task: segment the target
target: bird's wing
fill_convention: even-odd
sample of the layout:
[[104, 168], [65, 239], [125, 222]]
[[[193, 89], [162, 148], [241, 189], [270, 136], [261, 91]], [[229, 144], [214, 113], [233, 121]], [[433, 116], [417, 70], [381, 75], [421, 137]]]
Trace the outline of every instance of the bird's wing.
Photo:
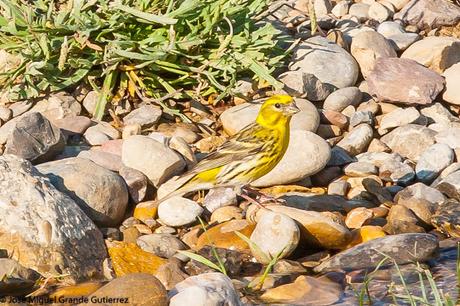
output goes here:
[[244, 159], [245, 158], [249, 158], [253, 155], [257, 154], [263, 147], [264, 143], [254, 137], [254, 134], [260, 126], [252, 124], [231, 138], [221, 146], [201, 160], [191, 171], [193, 173], [198, 173], [219, 167], [225, 166], [231, 162]]

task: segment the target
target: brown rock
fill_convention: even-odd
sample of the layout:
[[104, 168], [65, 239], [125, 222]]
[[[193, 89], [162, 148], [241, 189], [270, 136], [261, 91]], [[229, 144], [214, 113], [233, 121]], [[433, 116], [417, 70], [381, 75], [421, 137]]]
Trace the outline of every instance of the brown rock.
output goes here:
[[433, 1], [429, 0], [412, 0], [404, 6], [400, 12], [394, 15], [394, 20], [399, 19], [411, 25], [416, 25], [419, 29], [430, 28], [436, 28], [440, 26], [453, 25], [460, 21], [460, 8], [454, 4], [444, 0]]
[[200, 249], [206, 245], [213, 245], [220, 248], [224, 248], [238, 250], [242, 251], [247, 250], [249, 247], [245, 241], [244, 241], [235, 234], [235, 231], [238, 231], [244, 235], [248, 237], [251, 235], [255, 227], [254, 225], [245, 220], [232, 220], [215, 226], [209, 229], [205, 232], [199, 237], [195, 247], [197, 250]]
[[376, 61], [374, 68], [370, 73], [367, 80], [369, 85], [369, 92], [373, 95], [380, 101], [385, 102], [407, 104], [422, 104], [420, 105], [430, 104], [443, 89], [445, 82], [443, 78], [437, 73], [430, 70], [419, 64], [413, 60], [398, 58], [381, 58]]
[[407, 233], [423, 233], [426, 231], [419, 224], [417, 217], [406, 207], [401, 205], [395, 205], [391, 207], [391, 208], [387, 218], [387, 225], [385, 225], [384, 230], [392, 235], [396, 234]]
[[346, 226], [349, 228], [359, 228], [361, 227], [372, 219], [374, 215], [373, 211], [370, 209], [362, 207], [358, 207], [356, 208], [351, 210], [347, 215], [345, 221]]

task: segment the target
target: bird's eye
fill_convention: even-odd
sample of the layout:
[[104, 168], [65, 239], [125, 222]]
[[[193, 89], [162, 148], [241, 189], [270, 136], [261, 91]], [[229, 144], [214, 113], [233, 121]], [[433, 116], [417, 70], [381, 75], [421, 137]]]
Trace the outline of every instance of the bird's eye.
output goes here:
[[276, 106], [274, 107], [279, 109], [281, 107], [280, 103], [276, 103], [274, 106]]

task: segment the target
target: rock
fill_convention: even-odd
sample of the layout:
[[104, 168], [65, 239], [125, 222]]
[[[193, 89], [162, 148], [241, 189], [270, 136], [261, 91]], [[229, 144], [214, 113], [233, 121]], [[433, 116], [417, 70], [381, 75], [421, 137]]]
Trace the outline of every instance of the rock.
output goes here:
[[336, 195], [345, 196], [350, 187], [350, 184], [346, 181], [337, 181], [329, 184], [327, 190], [328, 188], [328, 195]]
[[128, 202], [128, 192], [125, 184], [123, 180], [119, 175], [96, 164], [89, 160], [76, 157], [45, 163], [37, 166], [37, 170], [46, 175], [57, 189], [71, 197], [90, 218], [99, 225], [107, 227], [118, 225], [122, 221]]
[[256, 225], [256, 226], [250, 237], [251, 241], [258, 247], [254, 248], [250, 245], [252, 255], [254, 256], [259, 263], [268, 264], [273, 257], [284, 258], [290, 255], [296, 248], [299, 242], [300, 232], [299, 228], [293, 219], [281, 213], [277, 213], [266, 210], [262, 214]]
[[339, 18], [340, 18], [348, 14], [349, 6], [350, 6], [350, 2], [346, 0], [342, 0], [342, 1], [337, 2], [337, 4], [332, 8], [331, 13], [335, 16]]
[[176, 196], [168, 199], [160, 203], [158, 207], [158, 215], [163, 223], [170, 226], [177, 227], [189, 224], [194, 222], [197, 218], [203, 212], [203, 208], [194, 201], [184, 198]]
[[128, 275], [134, 273], [142, 273], [155, 274], [159, 267], [167, 263], [167, 260], [145, 251], [138, 247], [135, 243], [131, 243], [115, 241], [106, 241], [107, 248], [111, 261], [113, 269], [117, 277]]
[[31, 113], [21, 117], [17, 122], [8, 137], [5, 154], [13, 154], [21, 158], [27, 159], [34, 163], [38, 163], [47, 161], [53, 158], [63, 150], [65, 145], [65, 140], [63, 135], [57, 127], [55, 126], [42, 115], [39, 113]]
[[412, 0], [404, 6], [401, 11], [394, 15], [395, 20], [399, 19], [408, 24], [417, 26], [419, 29], [432, 28], [437, 28], [446, 25], [454, 25], [460, 21], [460, 8], [454, 4], [444, 0], [434, 2], [429, 0]]
[[84, 99], [83, 100], [82, 104], [85, 109], [89, 114], [94, 115], [95, 108], [98, 100], [99, 98], [99, 93], [93, 90], [93, 91], [88, 92]]
[[41, 277], [41, 275], [35, 271], [27, 268], [18, 263], [17, 261], [9, 258], [0, 258], [0, 275], [1, 279], [0, 284], [0, 290], [4, 296], [10, 296], [27, 295], [33, 291], [36, 283]]
[[216, 222], [218, 223], [222, 223], [233, 219], [238, 220], [244, 219], [243, 218], [243, 212], [241, 208], [234, 206], [225, 206], [217, 209], [213, 212], [210, 218], [210, 222], [212, 223]]
[[207, 273], [189, 277], [175, 286], [169, 293], [170, 301], [170, 306], [181, 306], [185, 305], [194, 306], [203, 306], [201, 305], [212, 306], [224, 305], [231, 306], [238, 306], [242, 305], [237, 292], [234, 288], [231, 279], [223, 274], [214, 272], [212, 273]]
[[455, 150], [456, 149], [460, 148], [460, 128], [452, 128], [440, 132], [435, 135], [436, 142], [439, 143], [448, 145], [451, 148]]
[[347, 176], [365, 176], [378, 174], [378, 170], [376, 166], [371, 163], [363, 162], [354, 162], [344, 167], [344, 171]]
[[370, 93], [376, 97], [379, 101], [392, 103], [413, 104], [430, 104], [442, 90], [444, 86], [444, 79], [438, 74], [426, 68], [414, 61], [409, 59], [395, 58], [379, 58], [375, 63], [374, 68], [369, 74], [367, 79], [369, 87]]
[[445, 198], [442, 193], [437, 190], [422, 183], [417, 183], [403, 189], [403, 190], [397, 193], [395, 197], [395, 201], [399, 204], [405, 205], [405, 203], [418, 200], [426, 201], [435, 205], [444, 202]]
[[390, 152], [391, 150], [390, 148], [379, 139], [374, 138], [370, 143], [368, 147], [367, 152], [375, 152], [373, 153], [380, 152]]
[[194, 165], [198, 164], [197, 163], [197, 160], [195, 154], [185, 140], [180, 137], [176, 137], [175, 136], [171, 137], [168, 144], [170, 148], [178, 152], [182, 156], [186, 163], [187, 167], [187, 169], [192, 169]]
[[159, 203], [157, 202], [159, 201], [145, 201], [147, 202], [142, 202], [137, 204], [134, 210], [133, 217], [145, 223], [148, 220], [154, 219], [156, 217]]
[[123, 305], [128, 303], [132, 305], [147, 306], [168, 306], [168, 297], [167, 292], [163, 285], [155, 276], [144, 273], [133, 273], [114, 279], [89, 296], [90, 303], [80, 305], [91, 305], [95, 303], [101, 303], [98, 305], [106, 305], [109, 298], [114, 299], [108, 304], [113, 305]]
[[429, 147], [435, 143], [435, 132], [423, 126], [412, 124], [409, 124], [399, 127], [382, 137], [381, 140], [383, 142], [391, 148], [393, 152], [397, 153], [413, 161], [418, 161], [422, 153]]
[[201, 137], [197, 134], [199, 130], [194, 124], [180, 123], [170, 124], [166, 123], [162, 123], [158, 125], [158, 126], [156, 131], [161, 133], [166, 136], [171, 137], [180, 137], [184, 139], [188, 144], [195, 143]]
[[336, 223], [333, 219], [318, 212], [308, 211], [290, 207], [275, 205], [269, 208], [274, 212], [285, 214], [298, 222], [301, 232], [301, 241], [307, 245], [312, 246], [330, 249], [337, 249], [341, 248], [348, 243], [351, 238], [350, 232], [343, 225]]
[[178, 250], [182, 250], [186, 249], [185, 244], [177, 238], [169, 234], [150, 234], [141, 236], [137, 240], [137, 245], [145, 251], [150, 252], [158, 256], [165, 258], [171, 258], [176, 254]]
[[92, 124], [92, 120], [84, 116], [75, 116], [73, 117], [68, 117], [61, 119], [56, 119], [52, 122], [60, 129], [61, 129], [65, 136], [66, 135], [70, 135], [68, 136], [77, 135], [82, 135]]
[[366, 162], [371, 163], [377, 167], [381, 167], [384, 163], [393, 161], [397, 161], [401, 162], [403, 161], [402, 157], [398, 154], [394, 153], [378, 152], [368, 152], [357, 155], [356, 157], [359, 162]]
[[327, 111], [335, 111], [340, 112], [350, 105], [356, 105], [360, 103], [362, 98], [362, 94], [360, 90], [356, 87], [345, 87], [334, 92], [327, 97], [323, 105], [323, 109]]
[[[400, 265], [413, 262], [423, 262], [433, 258], [438, 248], [438, 242], [435, 236], [428, 234], [398, 234], [375, 239], [358, 245], [342, 252], [325, 261], [315, 268], [314, 271], [323, 273], [334, 270], [341, 270], [374, 269], [384, 258], [384, 254], [393, 259]], [[393, 265], [392, 261], [388, 261], [385, 265]]]
[[327, 276], [322, 276], [317, 278], [301, 275], [294, 282], [289, 284], [278, 286], [274, 288], [266, 290], [261, 296], [261, 298], [265, 303], [274, 304], [301, 305], [332, 305], [339, 301], [342, 293], [342, 287], [339, 283], [331, 281]]
[[316, 76], [321, 82], [333, 85], [338, 88], [342, 88], [355, 85], [358, 75], [359, 69], [356, 62], [351, 55], [347, 53], [344, 49], [325, 38], [317, 36], [308, 39], [297, 46], [293, 51], [293, 59], [289, 68], [291, 70], [299, 70], [305, 73], [310, 73]]
[[211, 189], [205, 197], [203, 204], [209, 212], [213, 212], [217, 209], [223, 207], [237, 204], [237, 195], [233, 188], [225, 187], [215, 188]]
[[[378, 58], [384, 58], [397, 57], [397, 55], [390, 43], [386, 40], [384, 36], [374, 31], [366, 31], [360, 33], [353, 38], [351, 46], [351, 53], [358, 63], [362, 73], [365, 79], [367, 78], [370, 72], [373, 68]], [[378, 4], [377, 2], [374, 4]]]
[[96, 164], [109, 170], [116, 171], [118, 172], [123, 166], [121, 159], [121, 156], [99, 150], [86, 150], [80, 152], [76, 157], [90, 160]]
[[334, 146], [331, 150], [331, 157], [327, 165], [328, 166], [343, 166], [353, 162], [357, 160], [355, 158], [350, 156], [344, 149], [338, 146]]
[[414, 107], [410, 107], [408, 108], [398, 108], [384, 115], [381, 120], [379, 127], [379, 134], [386, 134], [388, 130], [408, 124], [416, 122], [420, 119], [420, 114], [418, 110]]
[[365, 3], [355, 3], [351, 5], [349, 9], [349, 15], [354, 16], [357, 18], [359, 22], [365, 22], [369, 17], [369, 13], [370, 5]]
[[393, 235], [407, 233], [424, 233], [425, 231], [418, 220], [415, 214], [408, 208], [404, 206], [400, 205], [393, 205], [390, 210], [387, 219], [387, 223], [384, 227], [385, 231]]
[[100, 123], [88, 128], [84, 134], [86, 141], [91, 145], [100, 145], [110, 140], [115, 139], [119, 139], [120, 135], [119, 131], [117, 130], [108, 123], [104, 122], [100, 122]]
[[394, 6], [397, 11], [401, 10], [410, 0], [386, 0]]
[[129, 125], [125, 125], [123, 128], [122, 133], [122, 139], [126, 139], [134, 135], [140, 135], [142, 131], [142, 129], [141, 125], [137, 124], [133, 124]]
[[61, 119], [74, 117], [80, 115], [81, 111], [81, 106], [75, 98], [69, 94], [63, 91], [59, 92], [53, 93], [48, 97], [37, 102], [35, 104], [31, 109], [30, 112], [39, 112], [50, 121], [54, 124], [56, 120], [61, 120]]
[[130, 197], [134, 203], [138, 203], [144, 200], [146, 196], [148, 185], [148, 178], [141, 172], [137, 170], [124, 166], [122, 166], [119, 171], [119, 175], [123, 178], [127, 186]]
[[[260, 103], [242, 103], [223, 112], [220, 118], [225, 132], [229, 135], [234, 135], [245, 127], [254, 122], [260, 109], [261, 105]], [[314, 105], [310, 102], [304, 99], [296, 99], [295, 102], [297, 106], [302, 110], [293, 116], [290, 125], [290, 131], [301, 130], [315, 132], [319, 124], [319, 114]]]
[[453, 237], [460, 238], [460, 206], [458, 201], [453, 199], [449, 199], [439, 205], [437, 209], [435, 214], [431, 217], [431, 223], [440, 231], [448, 236]]
[[137, 135], [124, 140], [122, 148], [122, 160], [124, 165], [137, 170], [145, 174], [156, 187], [175, 175], [179, 174], [181, 170], [185, 168], [185, 162], [181, 156], [164, 144], [145, 136]]
[[60, 287], [49, 295], [49, 298], [63, 301], [65, 300], [70, 301], [70, 299], [80, 304], [85, 302], [85, 298], [90, 295], [103, 286], [103, 282], [92, 281], [88, 281], [90, 282], [86, 282], [74, 285]]
[[320, 113], [321, 123], [325, 124], [329, 124], [337, 126], [342, 129], [345, 129], [348, 125], [348, 118], [344, 115], [337, 111], [330, 110], [326, 110], [322, 109]]
[[460, 39], [449, 37], [430, 36], [416, 42], [406, 49], [400, 58], [412, 59], [436, 72], [441, 73], [454, 64], [460, 62]]
[[352, 209], [347, 215], [345, 221], [346, 226], [351, 229], [359, 228], [368, 223], [374, 216], [374, 214], [372, 210], [364, 207], [359, 207]]
[[217, 225], [210, 228], [204, 233], [200, 235], [194, 247], [195, 250], [198, 250], [202, 248], [207, 245], [213, 244], [215, 247], [235, 250], [242, 251], [247, 251], [249, 247], [246, 242], [236, 235], [235, 232], [237, 231], [248, 237], [250, 236], [254, 230], [255, 226], [251, 224], [246, 220], [231, 220]]
[[161, 108], [153, 105], [144, 105], [132, 111], [122, 119], [125, 125], [132, 125], [137, 124], [143, 127], [148, 127], [153, 125], [158, 122], [161, 117], [162, 113]]
[[399, 161], [391, 160], [393, 161], [388, 161], [382, 164], [382, 165], [379, 169], [379, 175], [383, 180], [391, 182], [402, 185], [407, 185], [415, 178], [415, 173], [411, 166], [405, 163]]
[[330, 125], [320, 124], [317, 130], [316, 134], [324, 139], [329, 139], [337, 137], [341, 135], [342, 133], [341, 129], [339, 127], [332, 125]]
[[435, 187], [437, 189], [450, 198], [460, 199], [460, 171], [456, 171], [448, 175], [439, 181]]
[[60, 192], [29, 163], [12, 155], [5, 155], [0, 158], [0, 197], [3, 203], [0, 207], [0, 212], [2, 216], [0, 220], [0, 245], [16, 260], [25, 267], [34, 267], [40, 273], [68, 274], [70, 279], [81, 280], [102, 276], [102, 262], [106, 255], [102, 235], [90, 219], [81, 211], [73, 200]]
[[428, 183], [432, 182], [441, 172], [443, 170], [453, 162], [454, 158], [454, 152], [447, 144], [438, 143], [429, 147], [420, 157], [415, 169], [416, 173], [417, 179], [423, 182]]
[[443, 100], [451, 104], [460, 105], [460, 92], [458, 86], [457, 86], [460, 82], [460, 63], [457, 63], [446, 69], [443, 74], [446, 80], [446, 89], [443, 94]]
[[373, 125], [374, 121], [374, 117], [371, 111], [356, 111], [352, 116], [350, 120], [350, 128], [352, 128], [358, 125], [363, 123], [371, 125]]
[[443, 179], [449, 175], [459, 170], [460, 170], [460, 164], [459, 162], [455, 162], [442, 171], [441, 173], [435, 180], [431, 185], [431, 186], [435, 186]]
[[373, 131], [371, 126], [367, 124], [362, 124], [357, 126], [346, 135], [337, 145], [337, 146], [342, 148], [346, 151], [351, 155], [354, 156], [363, 152], [367, 147], [372, 139], [373, 135]]
[[177, 284], [186, 279], [189, 276], [181, 270], [182, 263], [176, 258], [171, 258], [169, 262], [159, 267], [156, 273], [155, 272], [155, 277], [157, 277], [167, 290], [173, 289]]
[[312, 3], [314, 4], [314, 9], [317, 17], [321, 17], [325, 16], [331, 12], [332, 6], [331, 1], [329, 0], [316, 0]]
[[279, 76], [279, 80], [285, 84], [284, 88], [283, 88], [285, 92], [293, 96], [305, 97], [309, 100], [314, 101], [322, 101], [328, 97], [335, 89], [336, 87], [330, 84], [326, 83], [322, 83], [317, 77], [310, 73], [306, 73], [301, 71], [287, 71]]
[[378, 2], [375, 2], [370, 5], [368, 13], [370, 19], [371, 19], [375, 20], [379, 22], [383, 22], [388, 19], [389, 19], [392, 14], [392, 12], [384, 5]]
[[353, 238], [349, 245], [345, 248], [350, 248], [356, 245], [375, 239], [386, 236], [385, 232], [383, 230], [380, 226], [376, 226], [366, 225], [358, 229], [352, 231]]
[[314, 133], [306, 131], [296, 130], [291, 133], [289, 145], [287, 150], [280, 162], [267, 174], [251, 183], [254, 186], [261, 187], [285, 184], [295, 182], [312, 175], [323, 169], [326, 165], [330, 157], [330, 148], [326, 141]]
[[11, 110], [7, 107], [2, 105], [0, 105], [0, 119], [2, 122], [6, 122], [10, 120], [11, 119], [13, 114]]

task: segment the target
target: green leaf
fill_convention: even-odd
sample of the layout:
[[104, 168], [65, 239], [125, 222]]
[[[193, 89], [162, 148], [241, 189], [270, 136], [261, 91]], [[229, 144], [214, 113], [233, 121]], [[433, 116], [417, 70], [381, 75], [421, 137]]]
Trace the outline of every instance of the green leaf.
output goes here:
[[172, 18], [164, 16], [152, 14], [140, 11], [134, 8], [117, 3], [115, 5], [114, 3], [114, 8], [118, 9], [134, 16], [150, 22], [153, 23], [157, 23], [165, 25], [173, 25], [177, 23], [177, 19]]
[[178, 252], [192, 259], [205, 265], [222, 273], [221, 268], [217, 265], [208, 259], [198, 254], [193, 253], [188, 251], [179, 250]]
[[239, 231], [235, 231], [235, 233], [239, 238], [243, 240], [250, 246], [252, 251], [257, 254], [258, 257], [263, 259], [265, 262], [270, 262], [271, 260], [270, 256], [269, 256], [264, 252], [260, 249], [260, 247], [246, 236], [240, 232]]

